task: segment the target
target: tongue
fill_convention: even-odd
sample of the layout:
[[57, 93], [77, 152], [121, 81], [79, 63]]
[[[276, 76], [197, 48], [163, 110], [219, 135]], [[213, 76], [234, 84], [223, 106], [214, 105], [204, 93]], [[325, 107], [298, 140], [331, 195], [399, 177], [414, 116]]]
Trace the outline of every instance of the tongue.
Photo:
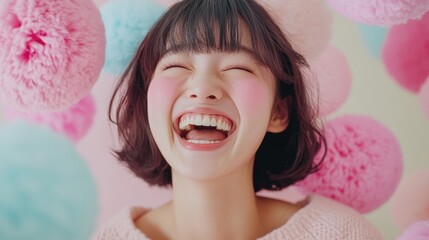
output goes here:
[[217, 141], [221, 141], [225, 139], [226, 138], [225, 134], [217, 130], [203, 129], [193, 129], [186, 135], [186, 139], [189, 140], [202, 140]]

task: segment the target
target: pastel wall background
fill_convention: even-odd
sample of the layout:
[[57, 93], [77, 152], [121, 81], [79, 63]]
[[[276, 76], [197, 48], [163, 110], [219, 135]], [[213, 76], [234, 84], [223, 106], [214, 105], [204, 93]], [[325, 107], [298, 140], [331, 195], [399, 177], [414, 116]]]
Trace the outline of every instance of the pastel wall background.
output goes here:
[[[373, 210], [365, 212], [366, 216], [387, 239], [396, 239], [404, 229], [417, 219], [429, 219], [429, 212], [422, 211], [429, 208], [429, 182], [423, 179], [429, 175], [429, 114], [420, 106], [429, 104], [429, 98], [425, 98], [401, 85], [387, 70], [382, 58], [381, 50], [388, 28], [372, 28], [353, 22], [322, 4], [312, 10], [317, 15], [324, 18], [324, 22], [329, 28], [325, 31], [320, 32], [321, 40], [307, 32], [296, 32], [307, 38], [301, 41], [312, 51], [305, 52], [315, 65], [323, 70], [315, 55], [320, 54], [324, 48], [330, 49], [335, 48], [325, 60], [335, 59], [339, 64], [320, 75], [324, 82], [325, 91], [333, 93], [323, 97], [332, 103], [322, 107], [327, 121], [348, 114], [369, 116], [382, 124], [391, 131], [398, 141], [402, 152], [403, 170], [396, 192]], [[47, 117], [46, 113], [39, 116], [23, 117], [33, 122], [45, 123], [57, 132], [70, 138], [70, 146], [75, 147], [78, 156], [74, 161], [89, 172], [81, 178], [86, 179], [86, 186], [95, 186], [95, 193], [76, 192], [72, 207], [79, 209], [78, 202], [90, 198], [91, 204], [85, 205], [86, 216], [61, 215], [65, 221], [71, 221], [77, 217], [85, 218], [94, 229], [125, 206], [138, 204], [150, 207], [156, 207], [169, 199], [170, 195], [168, 190], [152, 188], [133, 176], [113, 158], [110, 149], [117, 144], [115, 129], [107, 119], [108, 102], [122, 61], [126, 61], [126, 56], [118, 56], [121, 52], [112, 52], [116, 45], [122, 43], [133, 44], [130, 39], [120, 39], [116, 43], [111, 36], [121, 36], [121, 32], [112, 32], [113, 29], [126, 32], [133, 29], [127, 22], [139, 17], [138, 13], [132, 14], [126, 10], [126, 5], [144, 7], [148, 4], [162, 12], [162, 6], [152, 6], [154, 2], [147, 0], [135, 0], [117, 1], [116, 5], [107, 6], [108, 0], [95, 0], [106, 28], [106, 61], [104, 67], [89, 93], [85, 105], [76, 105], [66, 113]], [[0, 100], [0, 128], [9, 128], [10, 119], [23, 118], [13, 113], [14, 109], [6, 106]], [[12, 188], [19, 178], [8, 178], [12, 184], [2, 185], [5, 189], [0, 189], [0, 216], [8, 211], [8, 199], [1, 197], [6, 188], [9, 192], [13, 192]], [[158, 12], [148, 11], [139, 25], [149, 25], [157, 16]], [[428, 54], [429, 50], [422, 48], [420, 52], [422, 56], [426, 56], [426, 61], [419, 61], [423, 69], [429, 70]], [[295, 195], [293, 189], [276, 195], [292, 200]], [[0, 236], [6, 236], [7, 226], [0, 219]], [[78, 236], [87, 236], [90, 230], [86, 229], [78, 235], [71, 235], [70, 239], [83, 239]], [[54, 213], [46, 217], [46, 227], [50, 220], [60, 218]], [[12, 158], [0, 150], [0, 167], [2, 160]], [[375, 186], [380, 179], [374, 179], [361, 181]], [[116, 10], [121, 12], [112, 19], [112, 11]], [[362, 192], [362, 198], [369, 197], [370, 193]], [[383, 24], [392, 25], [393, 20], [389, 19]], [[262, 2], [275, 4], [276, 1], [265, 0]], [[90, 126], [83, 131], [79, 125]], [[158, 1], [168, 5], [172, 1]], [[25, 188], [20, 188], [20, 194], [25, 193]], [[0, 180], [5, 173], [0, 170]], [[300, 24], [312, 24], [301, 20]], [[0, 130], [0, 138], [6, 134]], [[38, 198], [42, 206], [45, 200]], [[72, 126], [82, 131], [74, 131]], [[90, 118], [78, 117], [91, 115]], [[58, 212], [63, 208], [60, 203]], [[19, 150], [21, 145], [14, 146]], [[341, 79], [336, 82], [331, 79]], [[313, 2], [308, 0], [309, 6]], [[277, 1], [279, 5], [284, 3]]]
[[[358, 25], [334, 13], [333, 32], [332, 43], [343, 51], [349, 62], [353, 76], [353, 84], [350, 96], [341, 108], [332, 115], [340, 115], [344, 113], [352, 113], [369, 115], [380, 121], [392, 131], [396, 136], [400, 143], [404, 158], [404, 170], [402, 180], [419, 170], [429, 168], [429, 120], [424, 114], [420, 106], [419, 97], [405, 90], [397, 84], [387, 72], [380, 59], [373, 56], [367, 49], [362, 39]], [[368, 219], [381, 231], [386, 239], [395, 239], [401, 231], [394, 224], [392, 220], [392, 216], [389, 210], [392, 202], [388, 201], [382, 207], [367, 215]], [[416, 199], [410, 199], [410, 201], [401, 206], [403, 209], [409, 208], [415, 203]], [[423, 184], [425, 189], [429, 189], [429, 184]], [[427, 190], [422, 189], [420, 190], [427, 193]]]

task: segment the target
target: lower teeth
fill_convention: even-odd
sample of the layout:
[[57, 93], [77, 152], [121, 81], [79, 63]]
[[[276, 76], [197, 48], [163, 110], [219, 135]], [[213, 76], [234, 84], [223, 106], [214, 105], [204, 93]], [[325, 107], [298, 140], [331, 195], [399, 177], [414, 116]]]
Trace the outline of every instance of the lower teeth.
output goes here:
[[197, 144], [208, 144], [217, 143], [221, 141], [206, 140], [194, 140], [190, 139], [192, 140], [187, 140], [185, 141]]

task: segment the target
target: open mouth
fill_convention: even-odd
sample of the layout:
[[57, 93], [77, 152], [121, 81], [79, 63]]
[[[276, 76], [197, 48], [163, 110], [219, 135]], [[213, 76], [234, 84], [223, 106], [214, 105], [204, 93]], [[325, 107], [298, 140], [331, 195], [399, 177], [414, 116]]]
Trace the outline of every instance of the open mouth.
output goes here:
[[178, 132], [181, 138], [191, 143], [198, 144], [212, 144], [221, 142], [225, 140], [233, 132], [234, 126], [233, 122], [229, 119], [223, 116], [218, 115], [202, 114], [188, 113], [181, 116], [178, 120]]

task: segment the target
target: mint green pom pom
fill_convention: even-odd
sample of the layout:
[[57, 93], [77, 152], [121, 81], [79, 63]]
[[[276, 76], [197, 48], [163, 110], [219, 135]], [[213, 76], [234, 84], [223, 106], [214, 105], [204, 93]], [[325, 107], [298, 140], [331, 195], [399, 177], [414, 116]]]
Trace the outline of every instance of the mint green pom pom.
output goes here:
[[87, 165], [78, 154], [71, 143], [64, 137], [53, 132], [47, 128], [18, 121], [0, 127], [0, 239], [18, 240], [85, 240], [89, 238], [94, 229], [98, 208], [96, 187]]
[[101, 11], [103, 22], [105, 26], [107, 44], [106, 47], [106, 57], [103, 72], [113, 74], [121, 74], [126, 68], [137, 51], [138, 47], [149, 30], [156, 21], [164, 12], [165, 8], [156, 3], [152, 0], [114, 0], [107, 3], [101, 7]]
[[375, 57], [379, 59], [381, 54], [381, 50], [385, 40], [388, 29], [383, 27], [360, 24], [358, 26], [362, 38], [369, 52]]

